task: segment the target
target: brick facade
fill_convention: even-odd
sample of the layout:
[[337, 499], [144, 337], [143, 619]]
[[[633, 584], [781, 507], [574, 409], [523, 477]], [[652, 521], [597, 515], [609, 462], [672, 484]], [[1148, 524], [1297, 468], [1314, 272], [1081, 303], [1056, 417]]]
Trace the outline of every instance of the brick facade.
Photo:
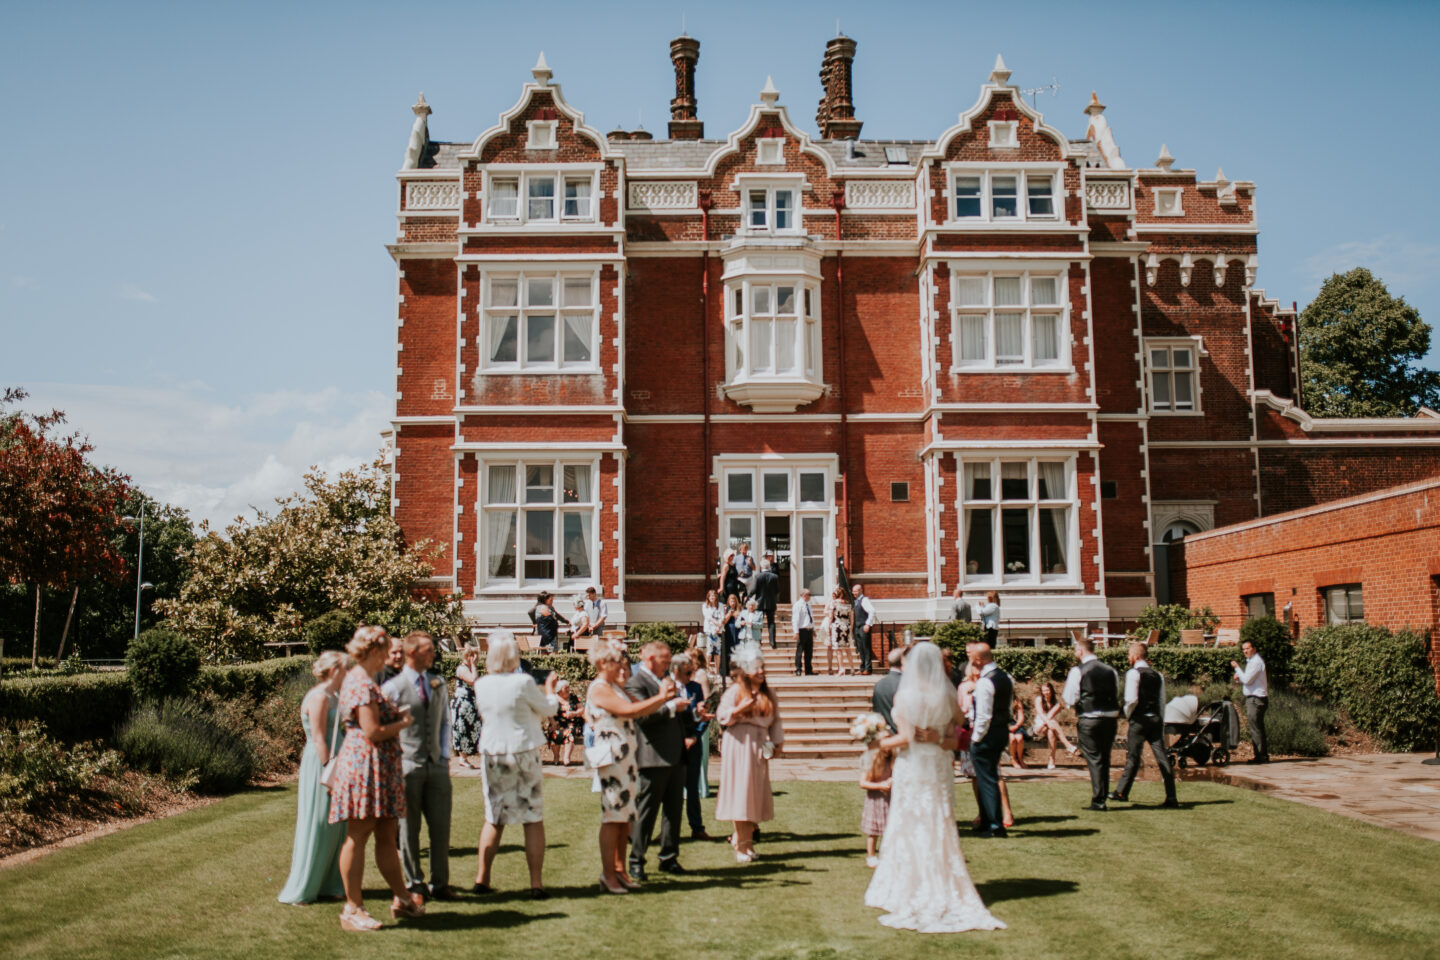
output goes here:
[[[412, 162], [398, 174], [395, 512], [408, 538], [444, 544], [436, 581], [454, 584], [478, 621], [515, 621], [543, 586], [567, 598], [595, 582], [611, 600], [612, 620], [693, 619], [721, 552], [738, 536], [776, 548], [786, 565], [785, 591], [831, 589], [841, 568], [866, 585], [886, 620], [944, 615], [957, 584], [972, 598], [997, 588], [1011, 637], [1038, 637], [1133, 615], [1158, 595], [1154, 547], [1168, 531], [1230, 524], [1440, 472], [1440, 421], [1312, 421], [1296, 398], [1295, 316], [1253, 287], [1257, 250], [1253, 183], [1201, 180], [1190, 170], [1125, 165], [1096, 101], [1086, 137], [1073, 140], [1041, 121], [999, 65], [959, 122], [927, 139], [877, 142], [814, 138], [798, 128], [772, 89], [727, 139], [705, 139], [686, 102], [674, 140], [590, 128], [541, 65], [497, 124], [470, 143], [431, 142], [419, 104]], [[857, 132], [847, 61], [832, 65], [821, 113], [832, 135]], [[1184, 369], [1157, 375], [1153, 350]], [[826, 56], [853, 57], [854, 44], [838, 43]]]

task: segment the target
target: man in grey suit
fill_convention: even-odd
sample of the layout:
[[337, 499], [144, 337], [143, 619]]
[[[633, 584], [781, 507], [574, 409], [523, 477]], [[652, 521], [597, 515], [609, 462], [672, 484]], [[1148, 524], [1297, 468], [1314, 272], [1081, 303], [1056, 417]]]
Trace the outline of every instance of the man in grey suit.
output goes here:
[[[645, 879], [645, 859], [657, 816], [661, 820], [658, 865], [659, 871], [679, 875], [687, 872], [678, 861], [680, 830], [686, 774], [683, 715], [690, 707], [682, 691], [676, 699], [658, 711], [635, 721], [638, 734], [637, 764], [639, 771], [636, 819], [632, 828], [629, 873], [634, 880]], [[649, 699], [660, 693], [671, 664], [672, 654], [666, 643], [654, 641], [641, 648], [640, 659], [624, 687], [633, 700]]]
[[[432, 637], [422, 632], [412, 632], [404, 638], [404, 668], [382, 686], [385, 696], [410, 711], [416, 722], [400, 733], [407, 813], [399, 841], [406, 884], [413, 895], [447, 901], [456, 897], [449, 884], [448, 854], [451, 822], [452, 794], [449, 769], [451, 747], [448, 693], [444, 679], [429, 671], [436, 655]], [[420, 833], [422, 816], [428, 828], [430, 851], [430, 883], [426, 884], [420, 854]]]
[[901, 669], [905, 652], [903, 648], [891, 649], [886, 660], [891, 670], [875, 684], [872, 694], [872, 710], [884, 719], [892, 734], [898, 731], [892, 715], [894, 698], [901, 679]]

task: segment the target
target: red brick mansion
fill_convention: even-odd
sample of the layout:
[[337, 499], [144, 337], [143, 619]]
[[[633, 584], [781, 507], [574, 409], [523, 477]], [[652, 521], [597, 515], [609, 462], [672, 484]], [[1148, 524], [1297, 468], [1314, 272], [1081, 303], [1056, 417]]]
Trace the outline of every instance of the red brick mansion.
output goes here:
[[707, 139], [693, 90], [700, 43], [685, 36], [670, 44], [677, 79], [668, 139], [589, 127], [541, 61], [496, 125], [464, 143], [430, 141], [423, 96], [398, 184], [397, 313], [394, 510], [408, 538], [448, 544], [432, 586], [460, 590], [477, 622], [520, 621], [542, 587], [564, 598], [599, 584], [616, 622], [694, 618], [724, 548], [744, 541], [779, 558], [783, 593], [826, 595], [841, 573], [865, 585], [885, 621], [949, 615], [951, 592], [999, 590], [1010, 634], [1040, 637], [1134, 615], [1169, 589], [1156, 545], [1183, 535], [1440, 473], [1440, 420], [1312, 420], [1298, 395], [1295, 316], [1257, 288], [1256, 185], [1179, 168], [1164, 149], [1150, 167], [1126, 163], [1098, 100], [1091, 98], [1083, 138], [1062, 134], [1022, 99], [999, 59], [969, 110], [909, 141], [863, 140], [851, 94], [855, 41], [839, 36], [825, 47], [817, 135], [801, 128], [768, 82], [739, 130]]

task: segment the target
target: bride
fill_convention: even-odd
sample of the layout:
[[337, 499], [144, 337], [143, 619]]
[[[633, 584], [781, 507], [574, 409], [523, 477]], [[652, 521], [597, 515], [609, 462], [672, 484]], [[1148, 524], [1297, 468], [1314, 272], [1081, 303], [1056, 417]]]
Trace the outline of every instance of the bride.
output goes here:
[[956, 691], [945, 676], [939, 647], [924, 640], [914, 645], [907, 656], [892, 710], [899, 733], [883, 742], [900, 750], [894, 768], [891, 802], [879, 862], [865, 896], [865, 905], [889, 911], [879, 920], [884, 925], [927, 933], [959, 932], [975, 929], [1003, 929], [1005, 925], [990, 914], [971, 881], [959, 843], [953, 812], [953, 799], [952, 732], [959, 718]]

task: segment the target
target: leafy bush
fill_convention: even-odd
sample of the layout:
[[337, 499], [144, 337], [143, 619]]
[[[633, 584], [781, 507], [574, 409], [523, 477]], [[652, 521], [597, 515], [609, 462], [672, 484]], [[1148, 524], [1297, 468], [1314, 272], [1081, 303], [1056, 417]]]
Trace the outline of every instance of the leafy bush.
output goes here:
[[[27, 657], [5, 657], [0, 659], [0, 672], [6, 673], [23, 672], [29, 672], [32, 668], [31, 659]], [[55, 668], [56, 664], [53, 658], [40, 657], [36, 665], [39, 669], [46, 670]]]
[[42, 723], [32, 720], [18, 721], [0, 721], [0, 819], [11, 825], [26, 814], [47, 813], [79, 794], [93, 789], [99, 778], [117, 774], [120, 756], [112, 751], [103, 751], [90, 742], [68, 746], [50, 737]]
[[293, 772], [306, 742], [304, 723], [300, 710], [301, 701], [314, 683], [313, 676], [296, 674], [257, 703], [246, 697], [224, 699], [209, 690], [200, 694], [197, 700], [210, 717], [226, 729], [240, 731], [253, 760], [254, 773], [259, 774], [273, 774]]
[[316, 617], [306, 624], [304, 630], [305, 637], [310, 654], [317, 656], [324, 651], [333, 650], [344, 650], [346, 645], [353, 636], [359, 624], [354, 616], [343, 610], [335, 609]]
[[1292, 664], [1294, 685], [1343, 708], [1357, 728], [1379, 739], [1390, 750], [1404, 751], [1433, 745], [1440, 722], [1440, 699], [1436, 696], [1435, 673], [1427, 658], [1428, 639], [1421, 633], [1409, 631], [1394, 632], [1379, 626], [1357, 624], [1307, 629], [1295, 647]]
[[0, 681], [0, 719], [17, 721], [32, 720], [40, 722], [53, 737], [71, 742], [109, 737], [131, 707], [132, 695], [129, 679], [125, 673], [117, 671], [66, 676], [20, 677]]
[[917, 621], [909, 625], [912, 638], [933, 638], [937, 630], [937, 626], [933, 621], [925, 620]]
[[998, 666], [1020, 682], [1033, 682], [1062, 680], [1077, 662], [1070, 647], [1010, 648], [1003, 647], [994, 651], [994, 657]]
[[688, 648], [689, 639], [683, 631], [673, 623], [667, 622], [639, 623], [630, 625], [627, 630], [627, 641], [632, 649], [653, 641], [665, 642], [674, 654], [683, 652]]
[[[1247, 621], [1241, 628], [1241, 640], [1252, 642], [1265, 664], [1268, 683], [1275, 686], [1289, 686], [1291, 679], [1291, 666], [1294, 650], [1291, 634], [1288, 628], [1271, 616], [1264, 616]], [[1233, 658], [1239, 660], [1241, 656]]]
[[1177, 644], [1180, 639], [1180, 631], [1186, 629], [1214, 630], [1221, 620], [1208, 605], [1195, 609], [1176, 604], [1145, 606], [1137, 620], [1137, 626], [1130, 634], [1132, 638], [1145, 639], [1151, 629], [1159, 631], [1158, 644]]
[[164, 628], [153, 628], [142, 633], [131, 643], [127, 651], [127, 672], [132, 689], [138, 698], [146, 699], [184, 696], [192, 689], [200, 673], [201, 657], [198, 647], [186, 638]]
[[175, 779], [192, 779], [197, 789], [205, 793], [222, 794], [241, 789], [255, 773], [255, 761], [242, 731], [227, 726], [211, 715], [196, 701], [184, 699], [169, 699], [158, 702], [147, 701], [136, 708], [117, 734], [117, 745], [130, 764]]
[[943, 650], [949, 652], [957, 665], [963, 663], [965, 658], [965, 648], [968, 643], [985, 640], [985, 632], [978, 624], [958, 621], [950, 621], [936, 626], [932, 635], [933, 642]]
[[222, 698], [243, 698], [257, 705], [295, 676], [311, 677], [310, 669], [314, 661], [310, 656], [294, 656], [244, 664], [216, 667], [204, 667], [197, 685], [197, 691], [209, 691]]
[[1273, 691], [1269, 694], [1265, 725], [1268, 749], [1275, 754], [1315, 757], [1325, 756], [1329, 751], [1325, 735], [1336, 728], [1338, 714], [1334, 709], [1313, 698], [1304, 697], [1285, 691]]

